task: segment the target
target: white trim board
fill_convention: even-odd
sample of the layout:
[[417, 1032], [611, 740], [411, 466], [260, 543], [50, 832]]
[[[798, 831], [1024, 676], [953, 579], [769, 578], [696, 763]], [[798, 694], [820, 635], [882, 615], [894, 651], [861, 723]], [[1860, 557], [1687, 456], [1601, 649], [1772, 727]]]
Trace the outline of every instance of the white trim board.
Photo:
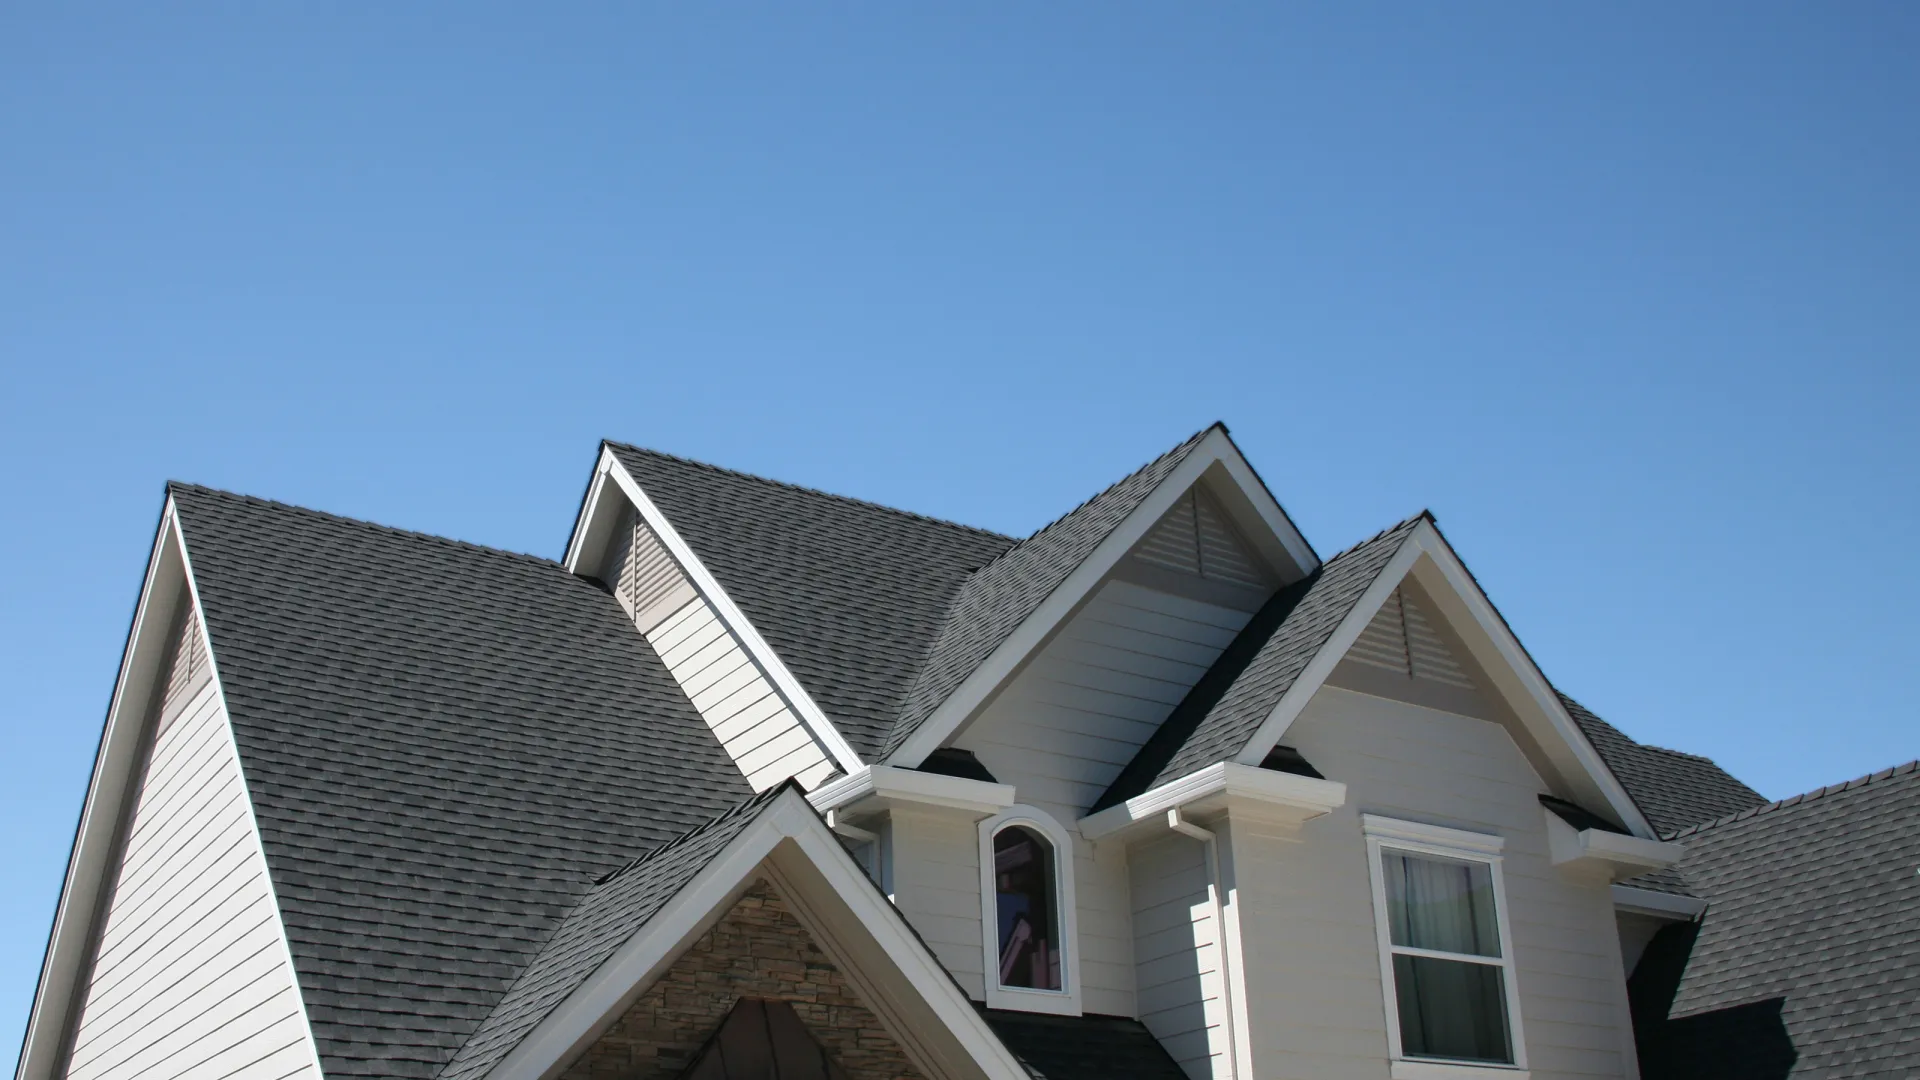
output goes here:
[[842, 773], [851, 773], [863, 767], [858, 755], [701, 561], [665, 515], [624, 468], [610, 448], [603, 446], [592, 484], [568, 552], [566, 569], [579, 575], [587, 560], [603, 554], [587, 541], [590, 534], [598, 536], [598, 547], [603, 548], [610, 531], [611, 509], [603, 497], [606, 484], [613, 483], [649, 527], [723, 625], [739, 641], [754, 665], [761, 671], [816, 742]]
[[[915, 767], [958, 734], [1082, 606], [1177, 499], [1212, 470], [1219, 470], [1222, 503], [1245, 537], [1271, 564], [1283, 553], [1290, 566], [1269, 565], [1282, 584], [1297, 581], [1318, 567], [1319, 562], [1222, 427], [1215, 426], [1159, 484], [1123, 519], [1041, 604], [978, 665], [901, 746], [887, 757], [886, 764]], [[1254, 529], [1231, 504], [1243, 502], [1264, 529]]]
[[1616, 910], [1680, 921], [1688, 921], [1698, 918], [1707, 910], [1708, 900], [1647, 889], [1624, 883], [1616, 883], [1611, 886], [1611, 894]]
[[1077, 824], [1083, 836], [1090, 841], [1112, 838], [1135, 828], [1161, 824], [1170, 810], [1202, 815], [1241, 803], [1261, 808], [1263, 818], [1294, 825], [1331, 812], [1346, 803], [1346, 786], [1338, 782], [1263, 769], [1230, 761], [1209, 766], [1081, 819]]
[[1579, 729], [1540, 670], [1430, 520], [1422, 520], [1234, 759], [1243, 764], [1258, 765], [1281, 739], [1387, 599], [1408, 575], [1415, 578], [1495, 685], [1488, 690], [1504, 697], [1561, 779], [1583, 800], [1599, 801], [1610, 807], [1632, 834], [1643, 839], [1656, 839], [1655, 831]]
[[64, 1068], [93, 946], [111, 889], [104, 879], [116, 867], [127, 819], [133, 808], [132, 784], [144, 757], [157, 689], [154, 684], [164, 666], [167, 633], [181, 604], [187, 600], [184, 564], [172, 523], [175, 509], [170, 495], [164, 502], [109, 705], [52, 925], [15, 1075], [17, 1080], [48, 1080]]
[[[987, 1007], [1018, 1011], [1073, 1016], [1083, 1015], [1077, 892], [1072, 837], [1060, 823], [1044, 810], [1028, 805], [1016, 805], [978, 824], [983, 975]], [[999, 925], [994, 844], [995, 834], [1009, 827], [1026, 827], [1043, 834], [1052, 847], [1055, 893], [1053, 900], [1059, 916], [1062, 987], [1059, 991], [1004, 986], [999, 982]]]
[[[790, 790], [779, 796], [640, 929], [530, 1031], [488, 1074], [489, 1080], [552, 1080], [577, 1058], [725, 912], [755, 879], [767, 876], [795, 906], [795, 913], [847, 976], [930, 1080], [1025, 1080], [1027, 1074], [952, 980], [798, 793]], [[845, 960], [858, 943], [827, 931], [825, 906], [845, 904], [845, 927], [859, 926], [921, 998], [917, 1004], [875, 993], [877, 975]], [[911, 1024], [919, 1016], [932, 1023]]]
[[823, 784], [808, 796], [808, 802], [821, 812], [865, 813], [899, 803], [963, 810], [979, 816], [991, 815], [1013, 805], [1017, 796], [1013, 786], [881, 765], [863, 768]]

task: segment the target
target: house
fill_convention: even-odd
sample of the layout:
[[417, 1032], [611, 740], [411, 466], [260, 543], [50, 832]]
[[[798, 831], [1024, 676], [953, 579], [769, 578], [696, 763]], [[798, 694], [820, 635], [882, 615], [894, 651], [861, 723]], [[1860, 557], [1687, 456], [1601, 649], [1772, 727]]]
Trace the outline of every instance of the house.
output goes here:
[[513, 554], [189, 485], [170, 485], [63, 888], [16, 1078], [927, 1078], [1448, 1078], [1907, 1075], [1920, 1068], [1915, 1016], [1919, 780], [1913, 767], [1772, 805], [1705, 759], [1636, 743], [1553, 688], [1426, 513], [1322, 559], [1216, 424], [1023, 540], [608, 442], [602, 446], [563, 560]]

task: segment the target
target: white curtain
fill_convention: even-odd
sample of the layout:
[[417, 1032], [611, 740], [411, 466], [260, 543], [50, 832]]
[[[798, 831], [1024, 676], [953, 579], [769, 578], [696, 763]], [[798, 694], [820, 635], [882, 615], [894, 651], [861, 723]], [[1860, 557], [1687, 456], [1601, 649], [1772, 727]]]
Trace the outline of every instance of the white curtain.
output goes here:
[[[1392, 959], [1403, 1052], [1415, 1056], [1501, 1062], [1513, 1060], [1507, 1032], [1503, 970], [1497, 965], [1399, 954]], [[1490, 868], [1484, 864], [1386, 851], [1383, 855], [1387, 877], [1390, 935], [1394, 945], [1497, 958], [1500, 952]]]

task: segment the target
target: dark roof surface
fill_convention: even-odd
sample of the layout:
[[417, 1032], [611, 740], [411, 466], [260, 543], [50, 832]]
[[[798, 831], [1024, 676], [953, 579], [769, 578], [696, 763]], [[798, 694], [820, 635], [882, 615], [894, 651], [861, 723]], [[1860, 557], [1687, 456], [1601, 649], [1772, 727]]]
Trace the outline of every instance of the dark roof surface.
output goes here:
[[[1688, 850], [1678, 869], [1692, 890], [1709, 901], [1699, 927], [1679, 926], [1652, 945], [1635, 974], [1636, 1020], [1647, 1079], [1900, 1076], [1920, 1074], [1920, 761], [1683, 830], [1676, 837]], [[1657, 986], [1662, 966], [1679, 976], [1677, 985]]]
[[1236, 756], [1314, 658], [1420, 522], [1428, 519], [1424, 512], [1326, 560], [1312, 575], [1280, 591], [1258, 612], [1126, 766], [1092, 809], [1099, 810], [1131, 798], [1165, 782]]
[[483, 1076], [640, 929], [789, 786], [783, 784], [760, 795], [615, 873], [586, 894], [441, 1075], [448, 1080]]
[[611, 442], [608, 446], [859, 755], [876, 761], [923, 659], [940, 633], [950, 605], [969, 575], [1016, 545], [1011, 537]]
[[1200, 431], [1026, 539], [968, 578], [950, 607], [938, 637], [922, 665], [886, 743], [886, 753], [898, 749], [917, 729], [996, 649], [1200, 443], [1218, 424]]
[[982, 1009], [988, 1023], [1037, 1080], [1185, 1080], [1185, 1074], [1147, 1028], [1135, 1019], [1100, 1015], [1060, 1016], [1002, 1010]]
[[174, 485], [176, 502], [219, 676], [323, 1067], [329, 1076], [432, 1077], [447, 1062], [598, 877], [750, 797], [749, 787], [613, 597], [555, 563], [196, 487]]
[[1656, 832], [1664, 836], [1698, 823], [1764, 804], [1767, 800], [1706, 758], [1636, 742], [1564, 693], [1558, 695], [1564, 706]]

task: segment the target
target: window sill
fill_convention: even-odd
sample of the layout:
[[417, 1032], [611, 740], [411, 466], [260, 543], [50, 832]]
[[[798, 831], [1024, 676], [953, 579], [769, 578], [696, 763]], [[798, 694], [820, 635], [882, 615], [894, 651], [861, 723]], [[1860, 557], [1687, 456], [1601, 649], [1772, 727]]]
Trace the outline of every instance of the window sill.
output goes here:
[[1072, 1016], [1079, 1016], [1083, 1014], [1077, 995], [1061, 991], [1047, 991], [991, 986], [986, 989], [986, 1004], [989, 1008], [1025, 1012]]
[[1396, 1059], [1391, 1062], [1391, 1080], [1529, 1080], [1530, 1070], [1516, 1067], [1473, 1063], [1407, 1059]]

